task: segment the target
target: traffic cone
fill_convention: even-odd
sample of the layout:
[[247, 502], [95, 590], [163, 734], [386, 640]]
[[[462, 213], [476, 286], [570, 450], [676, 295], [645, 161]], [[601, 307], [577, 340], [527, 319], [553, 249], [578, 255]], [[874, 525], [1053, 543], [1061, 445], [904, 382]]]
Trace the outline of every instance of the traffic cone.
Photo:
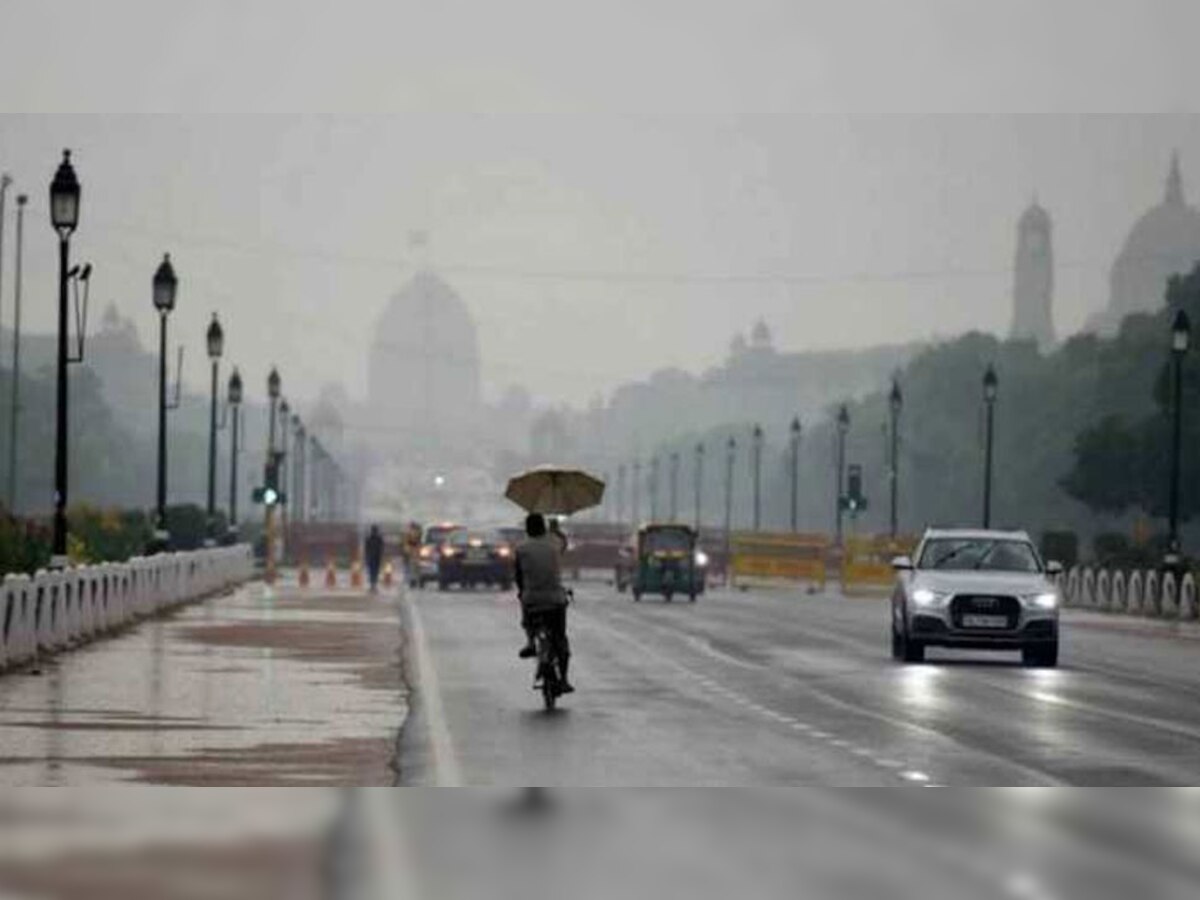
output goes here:
[[383, 584], [385, 588], [389, 588], [393, 587], [394, 572], [392, 563], [390, 561], [384, 566], [383, 575]]
[[351, 588], [363, 588], [363, 575], [362, 566], [360, 561], [357, 557], [352, 561], [351, 570]]
[[336, 587], [337, 581], [337, 576], [334, 562], [331, 558], [327, 560], [325, 576], [325, 587], [330, 588]]
[[307, 588], [310, 583], [310, 576], [308, 566], [306, 560], [302, 560], [300, 564], [298, 578], [300, 587]]

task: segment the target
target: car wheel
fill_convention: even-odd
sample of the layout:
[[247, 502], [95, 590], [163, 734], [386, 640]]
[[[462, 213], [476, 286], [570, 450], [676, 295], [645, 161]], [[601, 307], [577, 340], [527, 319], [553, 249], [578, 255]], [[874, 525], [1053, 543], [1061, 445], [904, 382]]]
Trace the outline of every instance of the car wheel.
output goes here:
[[640, 603], [642, 596], [640, 591], [634, 590], [632, 594], [632, 598], [634, 602]]
[[500, 590], [503, 592], [508, 592], [512, 590], [513, 584], [510, 580], [506, 580], [500, 583]]
[[925, 661], [925, 645], [919, 641], [914, 640], [906, 634], [898, 634], [896, 639], [899, 643], [899, 658], [906, 663], [920, 663]]
[[904, 653], [903, 640], [893, 623], [891, 631], [891, 651], [892, 659], [898, 661], [903, 660]]
[[1053, 668], [1058, 665], [1059, 646], [1057, 640], [1054, 643], [1030, 646], [1022, 648], [1022, 661], [1024, 665], [1032, 667]]
[[618, 579], [616, 582], [616, 589], [618, 593], [623, 594], [627, 591], [627, 587], [626, 583]]
[[447, 591], [450, 586], [450, 582], [446, 580], [439, 580], [438, 586], [440, 591]]

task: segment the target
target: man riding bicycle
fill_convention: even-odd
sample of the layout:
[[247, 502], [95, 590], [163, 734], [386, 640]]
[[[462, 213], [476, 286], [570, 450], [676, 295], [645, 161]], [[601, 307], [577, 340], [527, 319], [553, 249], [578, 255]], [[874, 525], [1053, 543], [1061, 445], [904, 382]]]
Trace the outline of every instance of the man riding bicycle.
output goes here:
[[563, 694], [575, 691], [568, 679], [570, 648], [567, 632], [567, 593], [561, 581], [561, 544], [555, 537], [549, 534], [544, 516], [535, 512], [526, 518], [527, 539], [516, 548], [515, 579], [522, 608], [522, 626], [526, 632], [527, 642], [518, 655], [523, 659], [536, 656], [533, 638], [537, 624], [542, 623], [546, 626], [557, 649], [560, 661]]

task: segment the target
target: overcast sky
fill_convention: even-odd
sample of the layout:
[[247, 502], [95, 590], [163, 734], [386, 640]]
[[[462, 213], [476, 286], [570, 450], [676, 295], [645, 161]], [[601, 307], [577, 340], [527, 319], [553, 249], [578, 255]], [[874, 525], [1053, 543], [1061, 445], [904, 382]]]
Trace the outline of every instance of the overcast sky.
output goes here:
[[[665, 364], [698, 370], [722, 359], [731, 335], [764, 316], [784, 349], [858, 346], [1009, 326], [1014, 222], [1035, 192], [1054, 217], [1058, 271], [1057, 324], [1068, 333], [1107, 300], [1107, 270], [1134, 218], [1161, 198], [1170, 152], [1180, 150], [1192, 198], [1200, 198], [1200, 120], [1192, 114], [1198, 73], [1191, 44], [1200, 16], [1184, 2], [884, 2], [633, 2], [579, 3], [17, 2], [0, 3], [0, 163], [30, 195], [25, 320], [37, 330], [52, 326], [54, 242], [46, 220], [46, 189], [62, 146], [72, 147], [85, 196], [76, 254], [94, 261], [93, 319], [110, 299], [151, 338], [150, 278], [163, 250], [171, 251], [182, 282], [174, 334], [190, 341], [190, 380], [203, 384], [201, 337], [209, 314], [218, 309], [227, 326], [230, 354], [254, 381], [277, 361], [294, 396], [333, 380], [362, 395], [373, 319], [415, 265], [407, 235], [427, 229], [432, 261], [461, 293], [479, 320], [487, 394], [523, 381], [541, 398], [577, 402]], [[11, 320], [11, 202], [0, 319]]]

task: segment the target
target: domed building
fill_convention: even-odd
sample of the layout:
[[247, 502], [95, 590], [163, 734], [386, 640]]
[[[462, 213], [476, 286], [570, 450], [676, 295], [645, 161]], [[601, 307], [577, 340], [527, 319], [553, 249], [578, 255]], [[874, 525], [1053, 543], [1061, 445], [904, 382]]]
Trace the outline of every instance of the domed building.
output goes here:
[[379, 430], [377, 444], [443, 453], [463, 444], [479, 421], [482, 410], [480, 353], [476, 325], [464, 301], [445, 281], [430, 271], [421, 271], [394, 295], [375, 325], [368, 366], [368, 393], [371, 417]]
[[1132, 313], [1157, 311], [1165, 302], [1166, 287], [1170, 276], [1190, 272], [1200, 260], [1200, 211], [1187, 203], [1179, 160], [1177, 153], [1172, 160], [1163, 201], [1141, 217], [1132, 230], [1113, 266], [1110, 278], [1110, 298], [1108, 307], [1092, 322], [1093, 326], [1105, 333], [1115, 333], [1124, 317]]

